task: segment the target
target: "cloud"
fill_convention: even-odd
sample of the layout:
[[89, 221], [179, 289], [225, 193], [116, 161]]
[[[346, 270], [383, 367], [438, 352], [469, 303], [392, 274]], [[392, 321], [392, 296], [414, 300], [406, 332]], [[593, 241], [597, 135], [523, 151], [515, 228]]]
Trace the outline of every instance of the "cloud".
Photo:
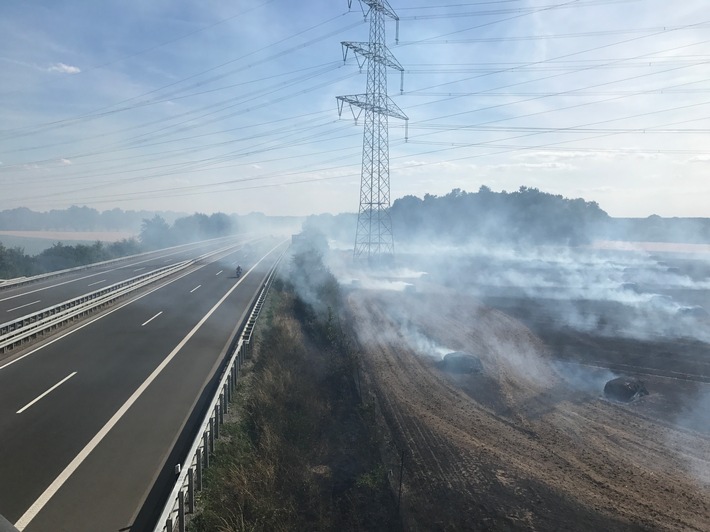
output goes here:
[[68, 65], [60, 62], [56, 63], [47, 69], [48, 72], [57, 72], [69, 74], [76, 74], [81, 72], [79, 67]]
[[71, 165], [72, 163], [72, 161], [68, 159], [64, 158], [63, 158], [59, 160], [59, 161], [61, 165]]
[[573, 170], [577, 168], [570, 164], [554, 161], [544, 161], [546, 162], [528, 163], [506, 163], [494, 165], [490, 165], [488, 169], [497, 170], [517, 169], [528, 170], [538, 170], [542, 169], [559, 170]]
[[688, 159], [688, 162], [693, 163], [706, 163], [710, 162], [710, 155], [698, 155], [692, 157]]

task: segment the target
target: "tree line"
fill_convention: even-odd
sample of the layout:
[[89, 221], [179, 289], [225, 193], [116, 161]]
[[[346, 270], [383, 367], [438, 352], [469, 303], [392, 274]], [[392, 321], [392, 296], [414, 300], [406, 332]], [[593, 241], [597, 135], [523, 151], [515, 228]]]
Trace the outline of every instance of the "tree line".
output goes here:
[[[469, 243], [507, 243], [515, 245], [539, 244], [577, 245], [589, 242], [601, 229], [606, 227], [611, 217], [596, 203], [579, 198], [571, 199], [543, 192], [536, 188], [522, 187], [513, 192], [495, 192], [485, 185], [476, 192], [470, 193], [457, 188], [442, 196], [427, 194], [422, 198], [410, 195], [395, 200], [390, 209], [394, 235], [396, 242], [425, 245], [431, 243], [461, 245]], [[322, 215], [309, 217], [306, 225], [325, 233], [330, 238], [345, 242], [354, 239], [355, 213], [335, 215]]]
[[397, 238], [402, 241], [437, 241], [455, 244], [463, 244], [471, 242], [507, 242], [515, 244], [553, 244], [576, 245], [587, 243], [597, 227], [606, 223], [610, 217], [596, 203], [579, 198], [571, 199], [523, 186], [513, 192], [495, 192], [483, 185], [477, 192], [471, 193], [456, 188], [444, 196], [425, 195], [422, 199], [412, 196], [406, 196], [395, 201], [391, 208], [391, 215]]
[[[124, 210], [116, 208], [101, 212], [95, 209], [84, 206], [72, 206], [66, 209], [39, 212], [23, 207], [0, 211], [0, 230], [45, 231], [53, 230], [58, 231], [138, 231], [143, 220], [157, 214], [153, 211], [142, 211]], [[172, 222], [184, 214], [173, 212], [159, 212], [158, 215]]]
[[229, 235], [235, 230], [233, 222], [227, 214], [217, 213], [209, 216], [200, 214], [179, 218], [171, 225], [162, 217], [158, 215], [143, 219], [138, 239], [133, 238], [111, 243], [96, 242], [92, 244], [65, 245], [59, 242], [35, 256], [27, 255], [21, 247], [7, 248], [0, 242], [0, 279], [9, 279], [36, 275], [80, 266], [189, 242]]

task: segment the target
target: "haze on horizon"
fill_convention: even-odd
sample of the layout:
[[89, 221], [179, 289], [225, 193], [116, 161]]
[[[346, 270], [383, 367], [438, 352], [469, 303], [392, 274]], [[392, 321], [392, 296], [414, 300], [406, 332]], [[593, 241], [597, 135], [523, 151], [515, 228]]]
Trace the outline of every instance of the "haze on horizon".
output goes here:
[[[340, 42], [367, 40], [367, 27], [357, 2], [348, 14], [347, 0], [248, 0], [227, 4], [214, 0], [82, 2], [82, 0], [0, 3], [0, 79], [0, 210], [22, 206], [41, 211], [85, 204], [103, 211], [110, 208], [287, 215], [356, 211], [359, 191], [362, 131], [346, 110], [339, 120], [335, 95], [364, 93], [366, 77], [350, 54], [344, 65]], [[390, 74], [389, 94], [410, 118], [408, 143], [401, 122], [390, 120], [392, 199], [406, 195], [445, 194], [456, 187], [473, 192], [483, 184], [494, 190], [517, 190], [520, 185], [596, 202], [612, 216], [707, 216], [710, 121], [710, 19], [705, 0], [670, 3], [664, 0], [507, 0], [468, 2], [390, 1], [400, 18], [400, 41], [394, 42], [395, 24], [387, 23], [389, 47], [405, 69], [404, 94], [399, 94], [399, 74]]]

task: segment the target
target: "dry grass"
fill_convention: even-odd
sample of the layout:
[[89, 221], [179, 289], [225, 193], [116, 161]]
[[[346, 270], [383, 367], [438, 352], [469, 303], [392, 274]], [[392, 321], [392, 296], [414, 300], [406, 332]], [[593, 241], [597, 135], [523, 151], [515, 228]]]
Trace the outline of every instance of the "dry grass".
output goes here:
[[378, 456], [377, 443], [371, 437], [367, 419], [360, 408], [351, 373], [344, 369], [351, 367], [350, 353], [339, 352], [338, 347], [343, 342], [334, 342], [333, 322], [309, 321], [306, 333], [294, 313], [295, 297], [290, 293], [278, 291], [272, 299], [265, 330], [257, 332], [258, 342], [253, 364], [247, 367], [247, 376], [241, 380], [234, 408], [234, 421], [225, 425], [226, 438], [220, 440], [200, 503], [200, 514], [192, 523], [192, 529], [202, 531], [371, 530], [399, 530], [394, 498], [389, 490], [385, 473]]

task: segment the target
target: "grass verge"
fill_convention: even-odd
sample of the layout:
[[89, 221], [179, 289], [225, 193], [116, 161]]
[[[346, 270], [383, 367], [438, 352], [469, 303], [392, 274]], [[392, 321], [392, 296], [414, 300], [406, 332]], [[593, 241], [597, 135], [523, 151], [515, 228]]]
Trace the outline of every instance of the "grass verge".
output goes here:
[[206, 483], [198, 504], [199, 512], [189, 525], [193, 531], [378, 530], [401, 530], [395, 501], [389, 488], [387, 474], [379, 456], [379, 447], [369, 410], [361, 406], [353, 377], [356, 360], [354, 350], [332, 309], [319, 313], [297, 295], [292, 285], [278, 281], [274, 286], [267, 302], [265, 319], [257, 327], [254, 354], [239, 382], [238, 390], [210, 467], [206, 472]]

